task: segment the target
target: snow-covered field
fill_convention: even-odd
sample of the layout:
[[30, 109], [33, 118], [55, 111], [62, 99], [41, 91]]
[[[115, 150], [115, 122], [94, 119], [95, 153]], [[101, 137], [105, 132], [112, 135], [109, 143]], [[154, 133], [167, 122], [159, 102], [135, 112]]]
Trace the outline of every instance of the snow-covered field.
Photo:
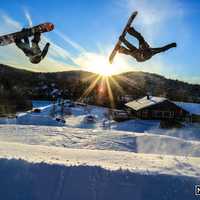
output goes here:
[[[132, 132], [154, 134], [171, 136], [188, 140], [200, 140], [200, 123], [186, 123], [183, 128], [165, 129], [161, 129], [159, 126], [159, 121], [153, 120], [141, 120], [137, 119], [118, 123], [119, 122], [110, 121], [107, 119], [108, 113], [108, 109], [106, 108], [92, 106], [84, 107], [83, 106], [69, 107], [65, 106], [63, 112], [63, 116], [61, 116], [61, 107], [57, 103], [55, 107], [47, 101], [34, 101], [32, 106], [42, 108], [40, 113], [29, 112], [25, 113], [19, 113], [17, 118], [9, 119], [4, 118], [0, 118], [0, 124], [29, 125], [52, 126], [58, 126], [62, 127], [63, 126], [71, 128], [83, 128], [99, 130], [116, 130]], [[85, 117], [90, 114], [96, 117], [96, 123], [85, 123]], [[64, 124], [55, 120], [56, 117], [63, 118], [66, 123]]]
[[[185, 127], [180, 129], [159, 129], [159, 121], [154, 121], [132, 120], [119, 123], [106, 119], [108, 109], [91, 106], [86, 108], [81, 106], [71, 107], [72, 108], [65, 107], [63, 116], [61, 116], [61, 107], [57, 105], [54, 107], [47, 102], [34, 102], [34, 107], [40, 107], [42, 111], [38, 113], [29, 112], [25, 113], [20, 113], [17, 118], [13, 119], [0, 118], [0, 192], [2, 199], [68, 199], [72, 200], [121, 199], [134, 199], [139, 200], [148, 199], [152, 200], [177, 199], [196, 199], [195, 194], [195, 185], [200, 183], [200, 124], [185, 124]], [[86, 123], [85, 118], [88, 114], [95, 116], [95, 123]], [[56, 117], [64, 119], [66, 123], [56, 121]]]
[[46, 199], [61, 199], [80, 200], [84, 199], [89, 200], [94, 200], [98, 199], [109, 200], [133, 199], [137, 200], [146, 199], [153, 200], [160, 199], [158, 200], [172, 199], [191, 200], [196, 199], [194, 192], [195, 185], [199, 184], [200, 178], [200, 159], [191, 157], [171, 156], [166, 156], [146, 154], [137, 154], [133, 153], [96, 150], [91, 150], [69, 149], [58, 147], [48, 147], [37, 145], [26, 145], [24, 144], [0, 142], [0, 193], [2, 199], [18, 199], [22, 200], [33, 199], [41, 200]]

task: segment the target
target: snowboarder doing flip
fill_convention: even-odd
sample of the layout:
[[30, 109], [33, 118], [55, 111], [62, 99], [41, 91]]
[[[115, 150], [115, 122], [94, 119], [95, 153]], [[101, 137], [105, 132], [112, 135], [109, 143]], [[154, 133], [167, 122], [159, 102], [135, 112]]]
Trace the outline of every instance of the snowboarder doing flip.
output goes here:
[[[41, 33], [37, 32], [34, 35], [33, 40], [32, 38], [31, 43], [30, 45], [29, 37], [25, 36], [24, 38], [20, 39], [15, 39], [15, 43], [17, 47], [21, 49], [27, 57], [29, 57], [30, 62], [34, 64], [38, 64], [40, 61], [44, 59], [44, 58], [47, 54], [50, 45], [51, 44], [47, 43], [42, 51], [41, 50], [39, 46], [39, 43], [41, 39]], [[23, 32], [26, 29], [22, 29]]]
[[121, 53], [128, 55], [130, 55], [135, 58], [138, 62], [143, 62], [149, 59], [156, 54], [169, 50], [169, 49], [177, 46], [177, 44], [176, 43], [172, 43], [162, 47], [156, 48], [151, 48], [140, 33], [136, 31], [133, 27], [128, 27], [127, 30], [128, 33], [132, 36], [136, 38], [139, 42], [139, 48], [137, 48], [126, 40], [125, 37], [122, 36], [118, 39], [127, 47], [121, 46], [119, 46], [118, 52]]
[[[36, 64], [40, 62], [47, 54], [50, 45], [51, 44], [47, 43], [42, 51], [41, 50], [39, 46], [39, 43], [41, 39], [41, 34], [43, 33], [52, 31], [54, 28], [54, 24], [47, 22], [48, 23], [39, 24], [39, 25], [28, 28], [24, 28], [20, 31], [0, 36], [0, 46], [4, 46], [9, 45], [13, 43], [15, 43], [18, 48], [22, 50], [27, 57], [29, 57], [30, 62], [34, 64]], [[31, 45], [29, 38], [33, 36], [33, 38], [31, 41]]]
[[[149, 44], [147, 43], [142, 35], [132, 27], [131, 26], [132, 21], [134, 20], [138, 13], [137, 11], [135, 12], [133, 12], [128, 21], [124, 29], [109, 58], [110, 63], [112, 64], [117, 52], [124, 54], [129, 55], [136, 59], [139, 62], [143, 62], [148, 60], [153, 56], [156, 54], [169, 50], [169, 49], [177, 46], [177, 44], [176, 43], [172, 43], [162, 47], [158, 48], [151, 48]], [[129, 42], [127, 41], [125, 37], [127, 33], [136, 38], [139, 42], [139, 48], [136, 47]]]

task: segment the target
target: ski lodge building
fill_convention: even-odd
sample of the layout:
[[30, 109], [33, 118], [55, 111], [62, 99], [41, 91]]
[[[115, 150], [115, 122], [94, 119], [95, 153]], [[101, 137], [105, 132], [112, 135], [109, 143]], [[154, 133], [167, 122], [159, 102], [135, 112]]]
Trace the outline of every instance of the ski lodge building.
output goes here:
[[129, 108], [128, 109], [133, 117], [136, 117], [142, 119], [149, 119], [168, 120], [177, 120], [200, 121], [200, 104], [189, 103], [175, 102], [168, 100], [167, 98], [150, 96], [147, 96], [140, 99], [135, 100], [127, 103], [124, 105]]

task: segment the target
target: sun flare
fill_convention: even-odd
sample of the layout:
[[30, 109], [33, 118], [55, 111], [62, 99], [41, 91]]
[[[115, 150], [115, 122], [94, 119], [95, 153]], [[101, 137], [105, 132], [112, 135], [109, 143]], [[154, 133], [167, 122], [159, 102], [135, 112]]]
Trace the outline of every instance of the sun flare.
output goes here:
[[[79, 100], [82, 101], [86, 98], [94, 91], [95, 91], [95, 95], [98, 101], [104, 102], [103, 101], [109, 102], [111, 107], [114, 108], [115, 106], [115, 98], [113, 93], [113, 89], [118, 90], [120, 94], [123, 94], [123, 89], [117, 81], [116, 77], [112, 75], [116, 75], [124, 72], [131, 71], [132, 67], [129, 64], [126, 59], [119, 55], [115, 57], [113, 64], [109, 64], [109, 53], [108, 55], [104, 54], [90, 53], [84, 53], [76, 59], [76, 63], [80, 65], [81, 66], [86, 66], [84, 70], [96, 73], [86, 78], [85, 81], [91, 80], [90, 81], [90, 83], [88, 87], [80, 98]], [[130, 81], [128, 80], [121, 80], [124, 81]]]
[[88, 67], [88, 70], [103, 76], [109, 76], [119, 73], [117, 69], [115, 68], [114, 67], [114, 66], [109, 64], [108, 60], [103, 56], [99, 55], [93, 55], [93, 57], [91, 57], [87, 67]]
[[108, 60], [108, 56], [106, 56], [101, 54], [89, 53], [85, 53], [87, 54], [83, 55], [77, 60], [80, 65], [82, 66], [86, 66], [86, 70], [91, 72], [96, 73], [102, 76], [110, 76], [114, 75], [127, 71], [127, 64], [124, 59], [120, 57], [116, 57], [115, 62], [112, 64], [110, 64]]

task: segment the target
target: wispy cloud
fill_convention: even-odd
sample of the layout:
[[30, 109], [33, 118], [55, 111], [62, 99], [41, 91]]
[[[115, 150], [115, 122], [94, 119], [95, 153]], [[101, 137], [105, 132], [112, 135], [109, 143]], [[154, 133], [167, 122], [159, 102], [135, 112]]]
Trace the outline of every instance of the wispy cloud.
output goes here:
[[51, 48], [50, 48], [48, 53], [48, 57], [51, 57], [52, 59], [54, 58], [68, 60], [72, 61], [74, 64], [74, 59], [71, 53], [69, 52], [65, 49], [61, 47], [54, 42], [52, 40], [45, 36], [41, 37], [43, 38], [42, 42], [43, 46], [46, 42], [49, 42], [51, 44]]
[[151, 1], [151, 3], [147, 0], [127, 0], [128, 4], [127, 5], [131, 13], [134, 9], [135, 10], [139, 11], [140, 17], [140, 23], [141, 23], [148, 26], [148, 25], [161, 24], [166, 21], [175, 17], [178, 17], [183, 16], [184, 12], [182, 7], [180, 3], [177, 1], [171, 0], [167, 0], [163, 1], [157, 0]]
[[86, 50], [80, 45], [71, 39], [65, 34], [59, 31], [55, 31], [56, 34], [67, 43], [69, 44], [74, 48], [80, 52], [86, 52]]
[[11, 18], [7, 15], [4, 13], [2, 13], [1, 16], [2, 17], [4, 21], [7, 25], [17, 29], [20, 29], [22, 27], [19, 22], [18, 22], [15, 20]]
[[24, 9], [24, 13], [26, 18], [28, 22], [30, 27], [34, 26], [33, 25], [33, 22], [31, 16], [29, 12], [25, 7]]

